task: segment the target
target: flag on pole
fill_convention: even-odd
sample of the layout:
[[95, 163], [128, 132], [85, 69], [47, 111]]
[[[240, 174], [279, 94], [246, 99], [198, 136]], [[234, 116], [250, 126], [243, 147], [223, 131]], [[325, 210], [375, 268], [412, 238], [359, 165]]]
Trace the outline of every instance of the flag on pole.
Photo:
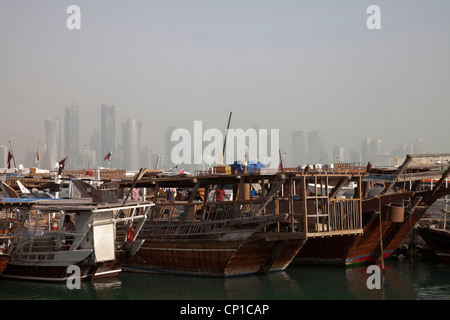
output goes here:
[[67, 157], [63, 159], [64, 160], [59, 161], [58, 166], [59, 170], [58, 168], [58, 175], [61, 175], [63, 170], [64, 170], [65, 164], [65, 160], [66, 162]]
[[109, 160], [108, 167], [110, 167], [110, 165], [112, 154], [112, 150], [104, 157], [104, 161]]
[[36, 156], [35, 162], [36, 166], [37, 166], [40, 159], [39, 158], [39, 151], [37, 151]]
[[8, 151], [7, 165], [7, 169], [10, 169], [11, 167], [11, 163], [10, 163], [12, 158], [12, 154], [11, 151]]
[[111, 150], [104, 158], [104, 162], [105, 161], [111, 158], [112, 152]]

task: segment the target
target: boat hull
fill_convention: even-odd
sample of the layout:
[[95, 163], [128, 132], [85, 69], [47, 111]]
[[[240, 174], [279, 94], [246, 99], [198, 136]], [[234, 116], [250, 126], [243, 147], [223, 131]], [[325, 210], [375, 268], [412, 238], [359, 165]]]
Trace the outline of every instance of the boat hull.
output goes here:
[[11, 259], [11, 256], [7, 254], [0, 253], [0, 276], [6, 268], [9, 263]]
[[422, 226], [418, 226], [416, 230], [429, 247], [432, 249], [442, 262], [446, 264], [450, 264], [450, 233], [448, 230], [434, 229]]
[[210, 232], [166, 235], [147, 234], [143, 232], [145, 242], [138, 252], [127, 260], [123, 269], [127, 271], [144, 272], [154, 272], [186, 275], [228, 277], [251, 274], [264, 274], [270, 272], [284, 270], [299, 251], [305, 240], [304, 236], [294, 233], [258, 232], [265, 226], [281, 220], [284, 216], [280, 216], [246, 218], [229, 221], [211, 222], [225, 225]]
[[359, 235], [347, 235], [319, 238], [309, 238], [297, 256], [293, 261], [294, 264], [307, 264], [340, 265], [371, 264], [376, 263], [385, 258], [389, 257], [400, 245], [408, 235], [412, 228], [423, 215], [419, 213], [413, 214], [402, 222], [393, 222], [388, 220], [386, 214], [382, 212], [381, 219], [381, 227], [382, 237], [380, 237], [380, 216], [374, 215], [364, 227], [363, 233]]
[[[91, 250], [82, 250], [78, 251], [74, 251], [70, 259], [67, 252], [62, 251], [53, 253], [53, 259], [39, 261], [27, 259], [18, 259], [14, 257], [12, 259], [1, 276], [8, 278], [37, 281], [66, 281], [76, 274], [68, 267], [75, 265], [79, 267], [80, 272], [79, 276], [80, 280], [101, 278], [117, 276], [121, 272], [121, 268], [124, 262], [129, 255], [126, 251], [116, 252], [116, 260], [94, 263], [89, 257]], [[55, 259], [56, 254], [60, 255], [61, 259]], [[76, 256], [80, 259], [75, 260]]]
[[112, 261], [103, 262], [98, 264], [96, 269], [94, 273], [91, 278], [94, 279], [118, 276], [122, 270], [122, 267], [124, 263], [130, 255], [131, 252], [122, 250], [120, 251], [116, 251], [115, 255], [115, 259]]
[[[69, 272], [68, 271], [68, 267], [60, 266], [41, 266], [19, 265], [12, 264], [10, 263], [5, 270], [2, 275], [2, 277], [14, 279], [37, 281], [66, 281], [74, 274]], [[84, 279], [89, 278], [95, 273], [96, 266], [81, 264], [76, 264], [80, 269], [80, 279]]]
[[252, 274], [265, 274], [272, 272], [284, 270], [290, 263], [305, 242], [301, 236], [287, 237], [280, 236], [276, 239], [267, 238], [262, 234], [256, 234], [243, 241], [219, 241], [213, 237], [196, 240], [189, 238], [173, 240], [169, 242], [165, 241], [146, 241], [146, 246], [142, 247], [136, 255], [128, 259], [123, 268], [126, 271], [188, 275], [223, 277], [228, 277]]

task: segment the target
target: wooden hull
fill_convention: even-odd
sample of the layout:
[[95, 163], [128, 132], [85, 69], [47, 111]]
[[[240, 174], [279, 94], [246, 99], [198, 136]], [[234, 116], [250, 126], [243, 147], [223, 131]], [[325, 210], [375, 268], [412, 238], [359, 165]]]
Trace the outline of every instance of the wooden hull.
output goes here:
[[204, 239], [196, 241], [189, 239], [174, 240], [169, 243], [161, 241], [146, 242], [147, 244], [141, 248], [135, 256], [129, 258], [124, 266], [124, 270], [137, 272], [162, 273], [185, 275], [228, 277], [252, 274], [264, 274], [284, 270], [290, 263], [305, 241], [299, 237], [283, 239], [283, 236], [276, 240], [267, 238], [262, 235], [255, 234], [245, 241], [234, 241], [218, 242], [214, 239]]
[[116, 260], [93, 264], [88, 262], [88, 258], [78, 262], [73, 261], [61, 262], [56, 261], [32, 262], [13, 258], [6, 268], [2, 275], [3, 277], [17, 279], [37, 281], [65, 281], [75, 274], [72, 272], [67, 272], [69, 266], [74, 265], [78, 266], [80, 269], [80, 280], [112, 277], [117, 276], [121, 271], [121, 267], [128, 256], [128, 252], [116, 252]]
[[292, 263], [298, 264], [351, 265], [358, 264], [373, 264], [389, 256], [395, 251], [408, 235], [412, 228], [423, 215], [420, 213], [416, 213], [407, 218], [402, 222], [392, 222], [387, 219], [386, 213], [382, 213], [381, 218], [382, 245], [381, 247], [380, 226], [380, 217], [375, 213], [364, 227], [363, 234], [357, 235], [348, 235], [319, 238], [309, 238]]
[[103, 262], [98, 264], [94, 274], [90, 277], [93, 279], [110, 277], [114, 277], [119, 275], [122, 270], [122, 267], [124, 263], [129, 256], [129, 252], [121, 250], [120, 252], [116, 251], [115, 256], [115, 260], [106, 262]]
[[420, 235], [427, 244], [435, 253], [439, 257], [441, 261], [447, 264], [450, 264], [450, 232], [447, 230], [437, 229], [427, 228], [429, 227], [418, 226], [417, 229], [418, 234]]
[[228, 264], [226, 270], [226, 274], [230, 275], [249, 274], [265, 274], [284, 270], [292, 261], [305, 243], [306, 238], [298, 234], [278, 232], [269, 233], [257, 232], [247, 239], [236, 252]]
[[[12, 264], [10, 263], [2, 275], [2, 277], [15, 279], [37, 281], [66, 281], [74, 273], [67, 273], [67, 267], [61, 266], [41, 266], [19, 265]], [[97, 267], [90, 265], [76, 264], [80, 269], [80, 279], [84, 279], [89, 278], [94, 274]]]
[[6, 268], [9, 262], [10, 262], [11, 256], [6, 254], [0, 253], [0, 276]]
[[143, 232], [145, 242], [135, 256], [129, 258], [124, 266], [124, 270], [142, 272], [155, 272], [186, 275], [227, 277], [259, 273], [264, 274], [270, 272], [284, 270], [289, 264], [300, 249], [304, 242], [304, 237], [299, 234], [271, 232], [258, 232], [263, 227], [278, 221], [284, 217], [275, 215], [270, 217], [265, 216], [224, 221], [224, 227], [208, 232], [204, 232], [197, 234], [179, 234], [163, 235], [147, 234]]

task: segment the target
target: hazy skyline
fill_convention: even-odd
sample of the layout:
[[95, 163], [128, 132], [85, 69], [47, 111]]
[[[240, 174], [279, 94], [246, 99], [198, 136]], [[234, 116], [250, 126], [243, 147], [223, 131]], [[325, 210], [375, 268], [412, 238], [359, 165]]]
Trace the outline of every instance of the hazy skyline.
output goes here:
[[[384, 149], [393, 150], [400, 144], [414, 144], [417, 138], [424, 138], [428, 152], [450, 152], [448, 119], [450, 114], [450, 25], [448, 0], [436, 1], [276, 1], [95, 1], [18, 1], [0, 3], [0, 111], [0, 145], [13, 144], [17, 162], [23, 162], [26, 151], [35, 151], [39, 141], [45, 142], [44, 120], [58, 116], [63, 121], [65, 107], [75, 104], [79, 107], [80, 145], [88, 145], [94, 129], [100, 130], [101, 105], [114, 105], [116, 109], [116, 139], [120, 137], [121, 124], [131, 115], [142, 123], [141, 147], [163, 151], [166, 127], [193, 129], [194, 120], [202, 120], [205, 128], [216, 128], [225, 130], [229, 112], [233, 112], [232, 124], [234, 128], [249, 128], [256, 124], [263, 128], [280, 128], [280, 147], [290, 151], [292, 131], [319, 132], [328, 152], [335, 145], [357, 149], [365, 138], [382, 139]], [[381, 7], [381, 30], [368, 30], [366, 8], [373, 3]], [[74, 3], [81, 8], [81, 30], [68, 30], [66, 8]]]

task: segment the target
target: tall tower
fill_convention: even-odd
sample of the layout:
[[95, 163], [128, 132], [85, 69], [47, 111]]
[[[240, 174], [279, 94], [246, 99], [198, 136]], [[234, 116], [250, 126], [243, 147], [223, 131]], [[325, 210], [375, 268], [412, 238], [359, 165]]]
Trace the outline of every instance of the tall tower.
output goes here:
[[61, 123], [60, 119], [56, 118], [49, 118], [45, 120], [46, 149], [44, 161], [44, 168], [51, 170], [53, 170], [56, 168], [54, 166], [55, 162], [59, 162], [61, 160]]
[[77, 168], [80, 162], [80, 157], [79, 130], [79, 107], [76, 105], [72, 105], [65, 108], [64, 131], [65, 145], [64, 152], [65, 150], [65, 155], [69, 154], [69, 160], [67, 164], [67, 169], [72, 169]]
[[308, 133], [308, 149], [307, 162], [311, 165], [319, 163], [322, 163], [327, 161], [327, 159], [323, 159], [322, 156], [324, 155], [324, 151], [323, 144], [318, 132], [316, 131]]
[[306, 164], [306, 152], [305, 139], [304, 135], [302, 131], [297, 131], [292, 133], [292, 165], [295, 166], [302, 165]]
[[344, 149], [342, 146], [334, 145], [332, 150], [333, 154], [333, 158], [332, 161], [333, 163], [340, 162], [344, 162]]
[[98, 158], [99, 163], [102, 164], [105, 156], [111, 151], [113, 152], [113, 159], [118, 159], [118, 154], [116, 148], [116, 139], [115, 116], [115, 106], [101, 105], [101, 150], [98, 150], [99, 155]]
[[426, 153], [426, 149], [424, 141], [422, 138], [418, 138], [415, 143], [414, 148], [414, 154], [424, 154]]
[[363, 166], [367, 164], [370, 160], [371, 162], [371, 144], [372, 140], [368, 138], [367, 138], [361, 141], [361, 163]]
[[0, 168], [6, 168], [7, 166], [7, 160], [8, 150], [7, 146], [4, 145], [0, 145]]
[[102, 157], [101, 152], [101, 143], [100, 132], [98, 129], [94, 129], [94, 130], [90, 137], [90, 144], [89, 146], [92, 157], [93, 156], [91, 164], [93, 166], [101, 165], [103, 160], [105, 156]]
[[168, 170], [171, 168], [175, 165], [172, 160], [171, 157], [171, 153], [173, 148], [177, 143], [178, 142], [171, 141], [171, 137], [172, 133], [176, 128], [172, 126], [167, 128], [166, 129], [165, 134], [164, 157], [163, 161], [159, 160], [160, 162], [159, 168], [166, 169], [164, 170]]
[[138, 121], [131, 117], [130, 117], [122, 124], [122, 131], [123, 157], [123, 161], [124, 169], [129, 170], [139, 170], [140, 148], [140, 137], [142, 122]]

